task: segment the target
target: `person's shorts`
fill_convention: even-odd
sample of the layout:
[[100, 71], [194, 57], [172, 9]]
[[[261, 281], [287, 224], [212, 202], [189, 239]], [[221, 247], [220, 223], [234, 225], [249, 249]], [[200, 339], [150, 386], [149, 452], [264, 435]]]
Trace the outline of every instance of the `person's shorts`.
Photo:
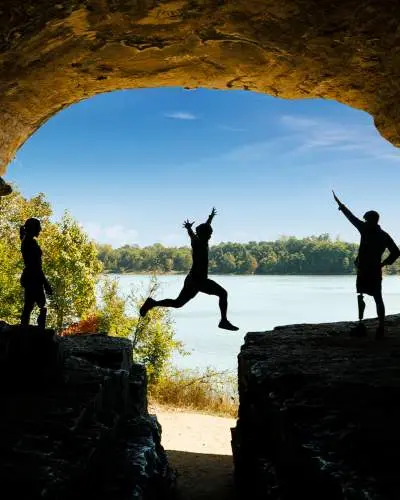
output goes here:
[[373, 296], [381, 293], [382, 287], [382, 276], [370, 276], [362, 274], [358, 274], [356, 281], [356, 287], [357, 293], [370, 295]]

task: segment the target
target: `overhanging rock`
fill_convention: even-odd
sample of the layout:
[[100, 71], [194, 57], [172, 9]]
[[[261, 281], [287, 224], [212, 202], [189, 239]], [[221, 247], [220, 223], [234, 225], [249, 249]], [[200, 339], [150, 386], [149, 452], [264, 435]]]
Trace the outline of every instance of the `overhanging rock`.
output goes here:
[[239, 356], [239, 385], [240, 407], [237, 427], [232, 430], [236, 480], [242, 491], [260, 498], [292, 500], [301, 498], [325, 500], [394, 500], [400, 498], [400, 475], [398, 469], [400, 461], [400, 316], [388, 316], [388, 338], [377, 342], [374, 337], [376, 322], [368, 320], [368, 338], [354, 338], [349, 335], [354, 323], [338, 323], [279, 327], [270, 332], [248, 333]]

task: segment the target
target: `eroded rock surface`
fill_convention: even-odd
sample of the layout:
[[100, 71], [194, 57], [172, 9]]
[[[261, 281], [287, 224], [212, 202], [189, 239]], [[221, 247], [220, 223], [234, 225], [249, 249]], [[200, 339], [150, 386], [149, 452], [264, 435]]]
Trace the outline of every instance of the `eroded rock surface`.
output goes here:
[[[156, 418], [147, 412], [146, 376], [143, 367], [131, 363], [131, 343], [123, 339], [111, 338], [104, 335], [91, 335], [57, 338], [51, 330], [39, 332], [37, 328], [15, 328], [0, 330], [0, 357], [1, 365], [0, 396], [1, 400], [0, 425], [0, 479], [3, 500], [20, 499], [64, 500], [93, 498], [115, 500], [168, 498], [174, 487], [174, 476], [168, 465], [166, 456], [160, 442], [161, 430]], [[6, 372], [5, 366], [13, 366], [14, 370]]]
[[289, 500], [303, 498], [325, 500], [394, 500], [400, 498], [400, 477], [398, 470], [400, 457], [400, 316], [389, 316], [388, 338], [381, 341], [374, 341], [376, 322], [368, 320], [369, 334], [367, 338], [354, 338], [350, 336], [351, 323], [284, 326], [269, 332], [248, 333], [239, 356], [239, 384], [240, 406], [238, 423], [233, 432], [233, 452], [238, 483], [246, 494], [258, 498]]
[[400, 39], [400, 2], [386, 0], [343, 0], [336, 2], [325, 0], [202, 0], [65, 0], [58, 2], [50, 0], [13, 0], [0, 5], [0, 174], [20, 146], [43, 122], [68, 105], [98, 93], [128, 88], [171, 86], [253, 90], [287, 98], [303, 98], [322, 97], [335, 100], [372, 113], [381, 133], [394, 144], [400, 145], [399, 105]]

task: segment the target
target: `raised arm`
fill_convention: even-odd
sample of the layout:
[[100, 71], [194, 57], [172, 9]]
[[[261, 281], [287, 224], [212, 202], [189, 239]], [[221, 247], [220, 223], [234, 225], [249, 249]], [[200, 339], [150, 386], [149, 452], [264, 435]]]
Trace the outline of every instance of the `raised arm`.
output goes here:
[[187, 219], [186, 219], [183, 224], [183, 227], [186, 228], [189, 235], [192, 241], [195, 239], [197, 239], [197, 237], [192, 228], [194, 222], [195, 221], [191, 222]]
[[206, 222], [207, 224], [211, 224], [211, 223], [213, 219], [217, 213], [215, 207], [213, 207], [212, 211], [209, 216]]
[[386, 247], [389, 251], [390, 252], [388, 256], [381, 264], [382, 267], [393, 264], [400, 256], [400, 251], [398, 247], [390, 236], [388, 238], [387, 247]]
[[338, 208], [355, 227], [360, 231], [364, 225], [364, 222], [356, 217], [338, 198], [333, 190], [332, 191], [334, 198], [338, 205]]

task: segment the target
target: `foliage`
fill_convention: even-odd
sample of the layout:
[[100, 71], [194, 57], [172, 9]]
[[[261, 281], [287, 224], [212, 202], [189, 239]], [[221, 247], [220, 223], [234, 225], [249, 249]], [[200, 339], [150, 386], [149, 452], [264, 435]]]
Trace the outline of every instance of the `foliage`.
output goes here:
[[186, 408], [213, 414], [235, 417], [237, 417], [238, 405], [237, 380], [235, 375], [228, 372], [218, 372], [211, 368], [207, 368], [203, 373], [197, 370], [180, 370], [175, 368], [169, 367], [156, 383], [151, 386], [149, 391], [150, 401], [171, 407]]
[[73, 323], [59, 333], [60, 336], [77, 335], [83, 335], [91, 333], [96, 333], [100, 331], [99, 326], [99, 318], [95, 314], [91, 314], [84, 319], [81, 319], [80, 321]]
[[156, 294], [159, 288], [159, 283], [154, 275], [145, 293], [141, 293], [133, 288], [126, 297], [120, 294], [117, 279], [104, 278], [101, 288], [101, 304], [96, 309], [99, 331], [107, 332], [111, 335], [130, 338], [133, 343], [134, 360], [146, 366], [150, 384], [154, 383], [160, 378], [172, 355], [176, 351], [185, 354], [182, 343], [174, 338], [175, 334], [169, 311], [164, 308], [155, 308], [147, 313], [145, 318], [140, 318], [139, 309], [147, 296]]
[[0, 264], [1, 268], [0, 279], [0, 318], [10, 323], [18, 321], [22, 309], [23, 299], [22, 289], [19, 281], [22, 270], [22, 260], [20, 252], [20, 248], [19, 227], [30, 217], [36, 217], [41, 220], [43, 225], [48, 224], [52, 211], [49, 204], [42, 193], [29, 199], [24, 198], [14, 187], [14, 191], [8, 196], [0, 199]]
[[97, 248], [88, 238], [77, 222], [66, 213], [59, 222], [52, 222], [50, 218], [52, 214], [51, 206], [42, 193], [29, 199], [25, 198], [15, 189], [11, 195], [1, 199], [0, 222], [0, 263], [2, 271], [0, 275], [0, 318], [10, 323], [18, 322], [23, 302], [23, 291], [19, 281], [23, 265], [20, 249], [19, 228], [28, 218], [35, 217], [40, 220], [43, 230], [38, 239], [43, 251], [43, 263], [44, 271], [55, 292], [49, 301], [48, 326], [60, 330], [64, 324], [79, 318], [89, 309], [94, 306], [96, 281], [102, 266], [97, 257]]
[[[58, 222], [51, 221], [52, 211], [50, 204], [42, 193], [30, 199], [24, 198], [14, 187], [14, 192], [9, 196], [1, 199], [0, 222], [0, 263], [2, 271], [0, 275], [0, 319], [11, 323], [18, 322], [22, 307], [23, 291], [19, 281], [23, 265], [20, 249], [19, 228], [29, 217], [36, 217], [41, 221], [42, 231], [39, 237], [39, 242], [43, 252], [43, 265], [44, 271], [53, 289], [53, 295], [49, 299], [48, 327], [54, 327], [63, 335], [82, 333], [106, 332], [112, 335], [130, 338], [133, 343], [135, 360], [145, 364], [149, 375], [150, 384], [159, 379], [174, 350], [178, 350], [183, 353], [182, 344], [174, 338], [174, 331], [168, 311], [164, 309], [156, 309], [149, 312], [145, 319], [141, 319], [138, 310], [146, 297], [132, 290], [128, 297], [121, 296], [116, 280], [105, 279], [101, 284], [100, 295], [100, 304], [96, 304], [96, 288], [102, 267], [97, 255], [97, 247], [88, 237], [79, 224], [66, 212]], [[158, 281], [154, 278], [146, 295], [157, 293]]]
[[84, 316], [87, 311], [94, 307], [96, 300], [96, 283], [102, 266], [97, 257], [97, 250], [95, 244], [91, 241], [78, 223], [66, 212], [59, 222], [47, 224], [40, 238], [43, 246], [44, 256], [44, 271], [53, 288], [53, 295], [50, 301], [51, 306], [49, 319], [49, 323], [54, 324], [58, 332], [65, 325], [77, 318]]

